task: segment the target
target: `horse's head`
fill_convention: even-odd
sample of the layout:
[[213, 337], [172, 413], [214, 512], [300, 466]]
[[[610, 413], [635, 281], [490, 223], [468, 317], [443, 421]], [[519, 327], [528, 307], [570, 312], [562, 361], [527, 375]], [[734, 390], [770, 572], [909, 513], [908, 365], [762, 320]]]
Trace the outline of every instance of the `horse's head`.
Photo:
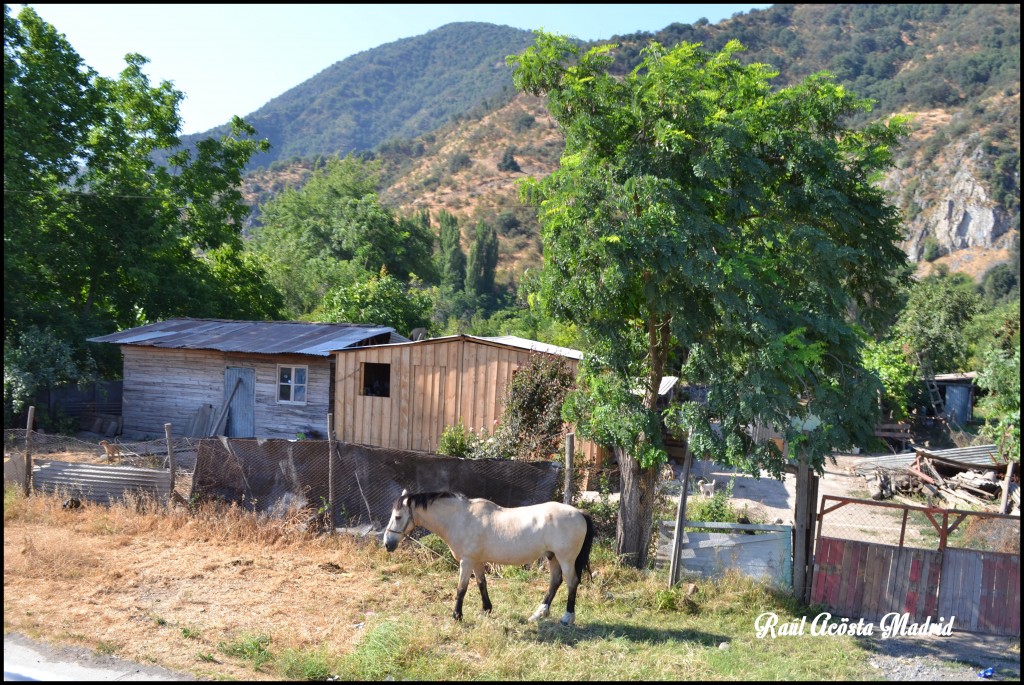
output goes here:
[[384, 546], [388, 552], [394, 551], [401, 539], [415, 528], [412, 511], [407, 490], [403, 490], [402, 494], [394, 500], [392, 514], [387, 527], [384, 538]]

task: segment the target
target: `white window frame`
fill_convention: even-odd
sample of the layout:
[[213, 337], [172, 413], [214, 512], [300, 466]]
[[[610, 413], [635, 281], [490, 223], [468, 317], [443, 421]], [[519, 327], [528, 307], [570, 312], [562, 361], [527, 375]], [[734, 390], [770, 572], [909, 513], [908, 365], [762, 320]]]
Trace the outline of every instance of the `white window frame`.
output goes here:
[[[308, 400], [308, 391], [309, 375], [308, 366], [303, 365], [277, 364], [276, 387], [276, 398], [278, 404], [301, 405], [306, 405]], [[282, 387], [289, 387], [289, 398], [295, 398], [295, 389], [302, 386], [304, 389], [303, 395], [304, 399], [300, 401], [292, 399], [281, 399], [281, 391]], [[282, 369], [291, 369], [290, 376], [292, 380], [287, 383], [281, 381]], [[294, 379], [296, 378], [298, 370], [302, 370], [303, 375], [305, 379], [305, 383], [296, 383]]]

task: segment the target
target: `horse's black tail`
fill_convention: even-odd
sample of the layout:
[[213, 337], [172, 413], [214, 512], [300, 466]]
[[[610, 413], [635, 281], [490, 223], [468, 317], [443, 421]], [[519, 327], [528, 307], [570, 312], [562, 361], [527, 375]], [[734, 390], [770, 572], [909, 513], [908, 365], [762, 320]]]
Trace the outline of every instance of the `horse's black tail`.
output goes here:
[[595, 530], [591, 516], [585, 512], [581, 512], [586, 522], [587, 530], [582, 546], [575, 562], [575, 569], [578, 579], [582, 581], [582, 572], [587, 569], [588, 576], [592, 577], [589, 560], [595, 534]]

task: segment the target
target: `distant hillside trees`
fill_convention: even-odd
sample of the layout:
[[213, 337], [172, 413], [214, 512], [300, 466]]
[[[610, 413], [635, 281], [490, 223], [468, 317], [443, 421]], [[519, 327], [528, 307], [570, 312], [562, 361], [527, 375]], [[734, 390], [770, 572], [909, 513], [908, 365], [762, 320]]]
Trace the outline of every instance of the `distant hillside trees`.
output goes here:
[[438, 217], [440, 227], [439, 232], [438, 269], [440, 273], [440, 287], [454, 292], [463, 290], [466, 278], [466, 255], [461, 245], [461, 231], [457, 218], [449, 212], [442, 210]]
[[376, 193], [379, 182], [379, 164], [351, 156], [329, 160], [302, 188], [286, 190], [260, 206], [260, 226], [254, 228], [252, 248], [266, 262], [271, 281], [284, 295], [290, 316], [302, 317], [315, 310], [328, 291], [378, 273], [382, 267], [395, 278], [406, 283], [414, 276], [429, 284], [438, 282], [433, 260], [434, 235], [423, 215], [399, 217], [381, 203]]
[[496, 229], [480, 220], [475, 227], [475, 240], [471, 246], [466, 265], [466, 271], [465, 290], [482, 297], [489, 296], [494, 293], [496, 269], [499, 257], [499, 246]]
[[497, 165], [497, 169], [500, 171], [515, 172], [520, 172], [521, 169], [514, 156], [514, 148], [510, 147], [504, 151], [502, 158]]

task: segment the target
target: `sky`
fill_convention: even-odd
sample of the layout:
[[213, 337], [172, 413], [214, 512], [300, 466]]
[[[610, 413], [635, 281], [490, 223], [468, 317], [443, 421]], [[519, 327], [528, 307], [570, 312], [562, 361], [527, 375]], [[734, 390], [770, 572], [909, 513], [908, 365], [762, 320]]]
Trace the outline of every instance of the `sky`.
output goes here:
[[[46, 4], [29, 4], [41, 18], [61, 32], [85, 63], [103, 76], [116, 77], [125, 66], [124, 55], [135, 52], [151, 60], [144, 71], [154, 85], [166, 79], [186, 95], [178, 110], [183, 120], [182, 134], [200, 133], [229, 122], [233, 115], [245, 117], [268, 102], [348, 56], [400, 39], [421, 35], [449, 23], [467, 21], [485, 22], [529, 30], [542, 29], [586, 40], [600, 40], [640, 31], [657, 31], [674, 22], [693, 23], [702, 17], [714, 24], [738, 13], [772, 6], [768, 4], [441, 4], [426, 5], [366, 4], [205, 4]], [[14, 16], [24, 6], [10, 5]]]

